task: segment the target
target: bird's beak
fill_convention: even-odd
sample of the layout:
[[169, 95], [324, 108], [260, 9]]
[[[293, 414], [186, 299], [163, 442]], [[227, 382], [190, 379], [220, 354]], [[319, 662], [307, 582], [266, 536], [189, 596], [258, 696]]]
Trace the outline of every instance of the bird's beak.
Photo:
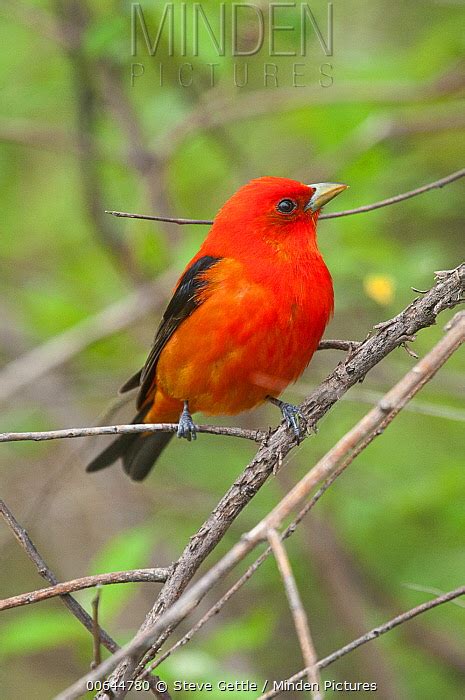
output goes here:
[[311, 198], [305, 207], [305, 211], [310, 209], [313, 213], [317, 211], [326, 204], [343, 191], [349, 187], [345, 184], [333, 183], [316, 183], [308, 186], [315, 190]]

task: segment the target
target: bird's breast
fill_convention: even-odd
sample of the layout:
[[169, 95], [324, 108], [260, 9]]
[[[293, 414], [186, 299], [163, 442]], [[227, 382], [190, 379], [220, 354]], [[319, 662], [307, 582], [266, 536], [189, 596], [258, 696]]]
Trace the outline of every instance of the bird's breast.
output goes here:
[[278, 395], [303, 372], [317, 346], [332, 312], [333, 300], [331, 278], [321, 258], [306, 267], [294, 264], [291, 271], [267, 267], [267, 274], [249, 274], [240, 262], [228, 259], [216, 264], [206, 275], [207, 281], [199, 307], [181, 325], [162, 351], [157, 368], [157, 382], [168, 396], [181, 400], [190, 399], [192, 409], [214, 414], [233, 414], [252, 407], [263, 401], [268, 394]]

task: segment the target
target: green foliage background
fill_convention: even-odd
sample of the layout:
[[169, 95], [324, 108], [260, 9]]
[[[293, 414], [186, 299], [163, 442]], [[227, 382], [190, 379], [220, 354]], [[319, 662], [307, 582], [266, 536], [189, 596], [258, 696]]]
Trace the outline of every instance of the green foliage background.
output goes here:
[[[226, 56], [218, 57], [204, 28], [200, 28], [200, 56], [170, 56], [164, 33], [156, 56], [150, 58], [138, 29], [138, 56], [130, 56], [130, 3], [104, 0], [96, 4], [63, 0], [1, 4], [0, 202], [1, 210], [0, 306], [1, 358], [3, 365], [131, 293], [135, 286], [171, 267], [179, 271], [205, 236], [205, 226], [180, 227], [105, 217], [104, 209], [209, 218], [236, 188], [256, 175], [280, 175], [308, 181], [336, 180], [351, 186], [332, 208], [366, 204], [440, 178], [464, 165], [464, 7], [455, 0], [334, 2], [334, 54], [326, 57], [311, 33], [306, 57], [269, 57], [266, 43], [259, 55], [233, 58], [228, 38]], [[415, 401], [332, 488], [288, 544], [320, 657], [397, 613], [429, 598], [432, 590], [447, 590], [464, 583], [465, 482], [463, 452], [465, 358], [459, 352]], [[144, 484], [131, 484], [118, 467], [90, 477], [83, 467], [102, 441], [1, 445], [2, 494], [60, 580], [131, 567], [170, 564], [254, 453], [253, 445], [202, 435], [195, 445], [173, 444]], [[455, 267], [463, 257], [463, 181], [392, 207], [319, 224], [319, 241], [335, 282], [336, 314], [326, 336], [362, 339], [374, 324], [392, 316], [413, 298], [411, 287], [428, 288], [435, 270]], [[302, 667], [300, 653], [275, 565], [270, 559], [222, 612], [193, 641], [159, 667], [161, 678], [198, 681], [283, 679]], [[91, 345], [67, 363], [11, 396], [2, 406], [2, 430], [44, 429], [95, 424], [123, 381], [143, 363], [160, 313], [155, 311], [123, 331]], [[352, 654], [326, 671], [323, 678], [378, 682], [377, 698], [463, 698], [465, 625], [464, 604], [450, 604]], [[3, 613], [0, 622], [1, 695], [6, 698], [48, 698], [87, 670], [91, 657], [91, 637], [56, 600]], [[271, 508], [288, 488], [367, 411], [366, 397], [389, 388], [413, 363], [399, 348], [321, 422], [319, 433], [294, 452], [233, 526], [210, 563]], [[158, 591], [158, 585], [133, 584], [103, 590], [100, 621], [119, 643], [130, 639]], [[2, 598], [44, 585], [5, 526], [0, 529]], [[285, 395], [298, 401], [329, 372], [340, 357], [333, 351], [318, 354], [300, 382]], [[266, 407], [228, 422], [251, 427], [277, 424], [276, 410]], [[421, 356], [440, 338], [447, 313], [437, 326], [420, 333], [414, 347]], [[155, 36], [163, 4], [141, 3], [148, 27]], [[299, 45], [294, 32], [278, 32], [277, 48], [290, 52]], [[278, 66], [279, 88], [262, 85], [265, 63]], [[240, 89], [233, 84], [234, 63], [249, 70], [249, 85]], [[325, 36], [327, 3], [317, 0], [310, 5]], [[298, 25], [295, 7], [276, 10], [277, 23]], [[186, 61], [193, 66], [193, 85], [182, 88], [177, 71]], [[332, 64], [333, 85], [320, 87], [320, 65]], [[201, 3], [214, 28], [218, 26], [218, 2]], [[253, 45], [254, 26], [243, 22], [241, 47]], [[131, 85], [131, 63], [143, 63], [146, 72]], [[300, 65], [302, 87], [292, 87], [292, 63]], [[89, 610], [93, 591], [76, 594]], [[216, 63], [217, 84], [211, 88], [209, 63]], [[201, 604], [200, 612], [215, 601], [222, 587]], [[159, 63], [164, 63], [164, 85], [159, 86]], [[178, 697], [217, 697], [199, 692]], [[225, 3], [228, 34], [231, 7]], [[255, 3], [266, 14], [268, 2]]]

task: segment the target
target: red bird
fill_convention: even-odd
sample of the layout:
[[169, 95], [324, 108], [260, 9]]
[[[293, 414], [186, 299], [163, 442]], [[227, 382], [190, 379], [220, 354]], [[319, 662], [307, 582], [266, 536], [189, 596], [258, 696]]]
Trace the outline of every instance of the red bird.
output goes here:
[[[179, 280], [161, 321], [145, 366], [122, 387], [122, 392], [138, 387], [137, 408], [139, 412], [133, 422], [158, 423], [179, 421], [177, 436], [195, 440], [196, 434], [191, 414], [200, 411], [209, 415], [236, 414], [269, 400], [280, 408], [288, 426], [299, 436], [298, 408], [277, 398], [287, 386], [301, 375], [316, 349], [333, 311], [333, 288], [330, 274], [317, 247], [316, 226], [321, 207], [346, 188], [344, 184], [324, 183], [308, 185], [285, 178], [264, 177], [251, 181], [236, 192], [219, 211], [209, 232], [199, 251], [187, 266]], [[97, 471], [121, 458], [126, 472], [136, 481], [145, 477], [173, 435], [169, 433], [123, 434], [93, 460], [86, 470]]]

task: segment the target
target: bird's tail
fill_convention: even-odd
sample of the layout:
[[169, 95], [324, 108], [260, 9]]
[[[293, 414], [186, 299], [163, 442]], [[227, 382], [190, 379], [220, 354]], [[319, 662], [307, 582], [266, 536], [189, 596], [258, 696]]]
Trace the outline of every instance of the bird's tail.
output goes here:
[[[91, 461], [86, 470], [88, 472], [98, 471], [112, 464], [121, 457], [124, 470], [133, 480], [139, 481], [145, 478], [166, 446], [173, 437], [172, 433], [156, 432], [158, 433], [138, 433], [121, 435]], [[150, 406], [142, 409], [136, 416], [132, 422], [134, 424], [142, 423], [150, 409]]]

